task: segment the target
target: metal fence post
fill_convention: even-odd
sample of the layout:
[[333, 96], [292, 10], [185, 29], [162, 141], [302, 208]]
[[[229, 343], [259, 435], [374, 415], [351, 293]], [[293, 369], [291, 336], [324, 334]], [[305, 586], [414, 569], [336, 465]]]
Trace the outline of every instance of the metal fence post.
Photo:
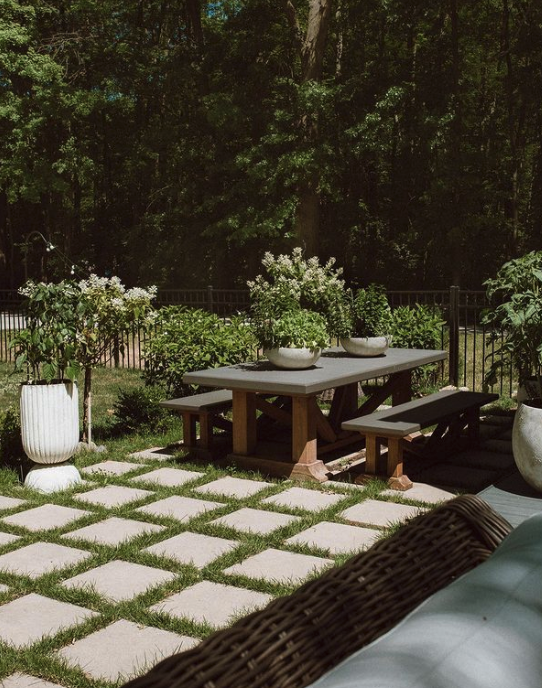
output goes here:
[[449, 318], [449, 333], [450, 337], [449, 344], [449, 381], [451, 385], [459, 386], [459, 293], [460, 289], [459, 286], [450, 286], [450, 293]]
[[212, 285], [208, 285], [207, 290], [207, 305], [209, 312], [213, 313], [214, 312], [213, 291], [213, 287]]

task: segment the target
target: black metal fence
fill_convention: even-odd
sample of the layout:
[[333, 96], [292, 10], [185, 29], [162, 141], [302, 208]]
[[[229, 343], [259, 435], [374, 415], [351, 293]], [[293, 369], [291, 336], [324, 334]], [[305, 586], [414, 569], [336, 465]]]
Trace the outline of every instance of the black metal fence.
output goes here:
[[[441, 346], [449, 352], [448, 362], [442, 367], [440, 383], [467, 387], [473, 390], [481, 390], [485, 374], [496, 355], [496, 345], [488, 343], [489, 332], [481, 323], [483, 310], [489, 306], [484, 292], [464, 290], [452, 285], [449, 289], [409, 291], [395, 290], [387, 292], [391, 307], [420, 304], [431, 305], [439, 309], [446, 324], [442, 329]], [[207, 310], [225, 318], [239, 312], [247, 311], [249, 306], [249, 290], [221, 290], [210, 286], [204, 289], [175, 290], [171, 289], [160, 290], [156, 302], [158, 306], [179, 305]], [[0, 361], [12, 361], [13, 353], [9, 348], [9, 342], [14, 333], [25, 327], [25, 321], [21, 298], [15, 290], [0, 290]], [[109, 352], [108, 365], [141, 369], [143, 365], [144, 333], [135, 327], [125, 342], [124, 353], [117, 347]], [[517, 385], [511, 370], [503, 369], [499, 380], [494, 390], [504, 396], [510, 396]]]

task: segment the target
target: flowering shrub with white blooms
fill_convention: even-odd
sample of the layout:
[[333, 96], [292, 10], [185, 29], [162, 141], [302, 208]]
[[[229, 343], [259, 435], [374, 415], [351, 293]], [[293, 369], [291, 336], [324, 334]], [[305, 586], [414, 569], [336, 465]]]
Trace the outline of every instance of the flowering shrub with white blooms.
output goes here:
[[267, 252], [262, 260], [262, 264], [267, 271], [267, 275], [258, 275], [255, 280], [248, 282], [253, 318], [256, 324], [280, 317], [287, 312], [303, 309], [320, 313], [325, 319], [329, 335], [334, 335], [338, 327], [337, 319], [341, 316], [341, 306], [344, 302], [344, 282], [341, 268], [335, 268], [335, 258], [331, 258], [324, 264], [320, 264], [318, 257], [304, 258], [300, 247], [294, 249], [291, 255], [274, 255]]

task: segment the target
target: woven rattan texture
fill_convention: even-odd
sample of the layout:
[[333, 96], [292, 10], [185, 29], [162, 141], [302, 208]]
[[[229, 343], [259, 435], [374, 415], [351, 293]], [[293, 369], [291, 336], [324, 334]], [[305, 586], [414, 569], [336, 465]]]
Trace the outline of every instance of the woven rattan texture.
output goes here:
[[413, 519], [388, 538], [378, 542], [369, 549], [299, 588], [293, 594], [273, 600], [266, 608], [241, 619], [229, 628], [214, 633], [193, 649], [163, 660], [145, 675], [125, 684], [125, 688], [303, 688], [351, 654], [389, 630], [425, 599], [485, 560], [511, 530], [511, 526], [478, 497], [466, 494]]

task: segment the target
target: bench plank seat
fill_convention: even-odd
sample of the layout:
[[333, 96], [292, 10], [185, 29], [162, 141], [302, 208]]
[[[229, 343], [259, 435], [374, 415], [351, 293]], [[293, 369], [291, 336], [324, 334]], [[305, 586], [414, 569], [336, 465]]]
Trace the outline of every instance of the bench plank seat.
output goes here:
[[403, 450], [407, 447], [412, 448], [411, 435], [433, 425], [437, 426], [430, 437], [427, 446], [434, 448], [446, 440], [450, 442], [458, 439], [466, 427], [469, 440], [474, 443], [478, 441], [480, 408], [485, 405], [498, 399], [498, 394], [452, 390], [445, 390], [389, 408], [343, 422], [341, 426], [344, 430], [360, 432], [366, 439], [366, 475], [376, 475], [381, 442], [386, 440], [388, 447], [387, 474], [390, 479], [390, 485], [398, 489], [407, 489], [413, 484], [403, 473]]
[[[213, 446], [213, 428], [217, 427], [231, 432], [231, 422], [220, 415], [232, 407], [232, 390], [220, 389], [209, 392], [163, 401], [159, 403], [161, 407], [178, 412], [181, 416], [183, 427], [183, 446], [190, 450], [201, 450], [207, 454], [211, 453]], [[199, 441], [198, 441], [196, 424], [199, 424]]]

